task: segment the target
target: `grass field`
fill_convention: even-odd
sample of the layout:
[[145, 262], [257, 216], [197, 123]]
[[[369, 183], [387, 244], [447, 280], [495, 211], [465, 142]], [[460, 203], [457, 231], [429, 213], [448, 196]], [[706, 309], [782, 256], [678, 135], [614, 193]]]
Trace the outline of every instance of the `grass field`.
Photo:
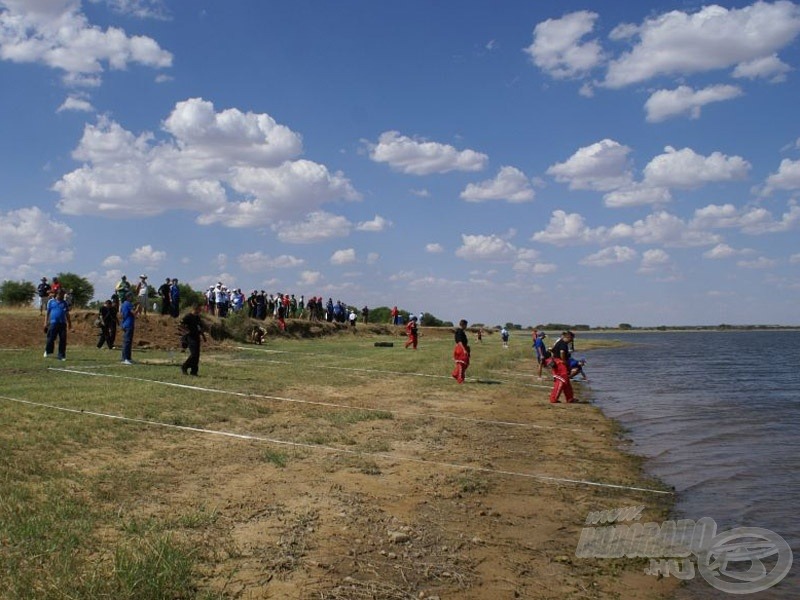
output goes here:
[[549, 382], [536, 380], [528, 340], [518, 336], [505, 351], [495, 335], [474, 343], [470, 380], [460, 387], [451, 377], [451, 334], [423, 330], [419, 351], [403, 350], [401, 338], [393, 338], [394, 347], [374, 347], [377, 337], [343, 334], [309, 340], [273, 340], [263, 346], [229, 344], [202, 355], [200, 378], [183, 376], [178, 366], [185, 355], [167, 350], [134, 351], [135, 366], [120, 366], [118, 352], [70, 345], [66, 363], [42, 358], [41, 349], [0, 349], [0, 597], [12, 599], [133, 598], [475, 598], [624, 597], [632, 589], [641, 597], [659, 597], [671, 587], [641, 574], [641, 565], [614, 561], [579, 561], [573, 554], [587, 511], [646, 503], [651, 517], [666, 507], [664, 497], [648, 492], [570, 482], [575, 481], [648, 488], [658, 485], [642, 479], [637, 461], [619, 451], [614, 427], [590, 404], [548, 405]]

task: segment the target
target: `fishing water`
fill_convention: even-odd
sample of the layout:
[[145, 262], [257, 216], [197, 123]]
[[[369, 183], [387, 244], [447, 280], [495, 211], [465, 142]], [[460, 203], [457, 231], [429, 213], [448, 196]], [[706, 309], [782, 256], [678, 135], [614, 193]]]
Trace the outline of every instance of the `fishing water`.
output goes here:
[[[585, 337], [621, 340], [624, 346], [580, 352], [580, 337], [576, 342], [576, 355], [586, 356], [594, 402], [627, 429], [632, 452], [646, 458], [646, 470], [676, 490], [675, 517], [696, 520], [706, 517], [715, 520], [720, 532], [741, 527], [763, 528], [776, 533], [791, 547], [795, 560], [787, 576], [775, 587], [744, 596], [755, 599], [800, 598], [800, 521], [796, 509], [800, 489], [800, 331], [737, 330], [677, 332], [580, 334]], [[731, 598], [731, 594], [717, 590], [698, 576], [677, 594], [678, 599]]]

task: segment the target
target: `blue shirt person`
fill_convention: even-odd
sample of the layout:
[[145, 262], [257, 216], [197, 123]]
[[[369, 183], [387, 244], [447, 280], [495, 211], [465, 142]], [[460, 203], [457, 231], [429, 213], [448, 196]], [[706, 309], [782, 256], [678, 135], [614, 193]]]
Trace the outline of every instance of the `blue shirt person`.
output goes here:
[[135, 327], [135, 321], [139, 308], [134, 305], [132, 301], [133, 295], [128, 291], [120, 308], [121, 318], [121, 326], [123, 330], [123, 340], [121, 362], [127, 365], [133, 364], [132, 359], [132, 346]]
[[44, 357], [47, 357], [53, 354], [56, 336], [59, 339], [57, 359], [66, 361], [67, 334], [67, 330], [72, 328], [69, 310], [69, 306], [65, 299], [65, 290], [59, 289], [55, 297], [49, 300], [47, 304], [44, 327], [47, 335]]
[[177, 278], [173, 278], [172, 283], [170, 287], [170, 314], [173, 318], [177, 318], [179, 316], [180, 306], [180, 292]]

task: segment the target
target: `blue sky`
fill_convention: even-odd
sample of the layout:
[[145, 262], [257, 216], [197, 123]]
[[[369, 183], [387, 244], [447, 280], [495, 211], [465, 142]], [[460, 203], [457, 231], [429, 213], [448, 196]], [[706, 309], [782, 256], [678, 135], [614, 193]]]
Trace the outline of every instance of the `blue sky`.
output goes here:
[[356, 1], [0, 0], [0, 279], [31, 280], [69, 270], [92, 280], [100, 299], [108, 296], [119, 277], [147, 273], [155, 286], [169, 275], [200, 289], [220, 281], [231, 287], [330, 297], [361, 306], [395, 305], [449, 319], [493, 324], [559, 322], [598, 325], [798, 323], [800, 284], [800, 87], [800, 5], [792, 2], [698, 2]]

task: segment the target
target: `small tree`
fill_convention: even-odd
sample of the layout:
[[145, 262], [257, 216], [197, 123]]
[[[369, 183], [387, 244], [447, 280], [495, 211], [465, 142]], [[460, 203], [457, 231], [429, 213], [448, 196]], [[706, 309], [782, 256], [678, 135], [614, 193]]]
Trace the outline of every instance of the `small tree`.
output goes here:
[[72, 290], [72, 306], [83, 308], [87, 306], [89, 302], [93, 297], [95, 292], [94, 287], [88, 280], [73, 273], [60, 273], [56, 276], [64, 290], [68, 292]]
[[382, 307], [370, 308], [369, 319], [371, 323], [388, 323], [391, 318], [391, 308], [384, 306], [380, 306]]
[[426, 326], [440, 327], [444, 325], [444, 322], [430, 313], [426, 312], [423, 315], [421, 325]]
[[206, 301], [204, 294], [201, 292], [195, 291], [189, 284], [178, 283], [179, 295], [179, 303], [181, 311], [197, 303], [203, 306]]
[[36, 293], [36, 288], [32, 282], [26, 281], [16, 281], [5, 280], [0, 287], [0, 301], [3, 305], [12, 306], [21, 306], [28, 305], [32, 300]]

